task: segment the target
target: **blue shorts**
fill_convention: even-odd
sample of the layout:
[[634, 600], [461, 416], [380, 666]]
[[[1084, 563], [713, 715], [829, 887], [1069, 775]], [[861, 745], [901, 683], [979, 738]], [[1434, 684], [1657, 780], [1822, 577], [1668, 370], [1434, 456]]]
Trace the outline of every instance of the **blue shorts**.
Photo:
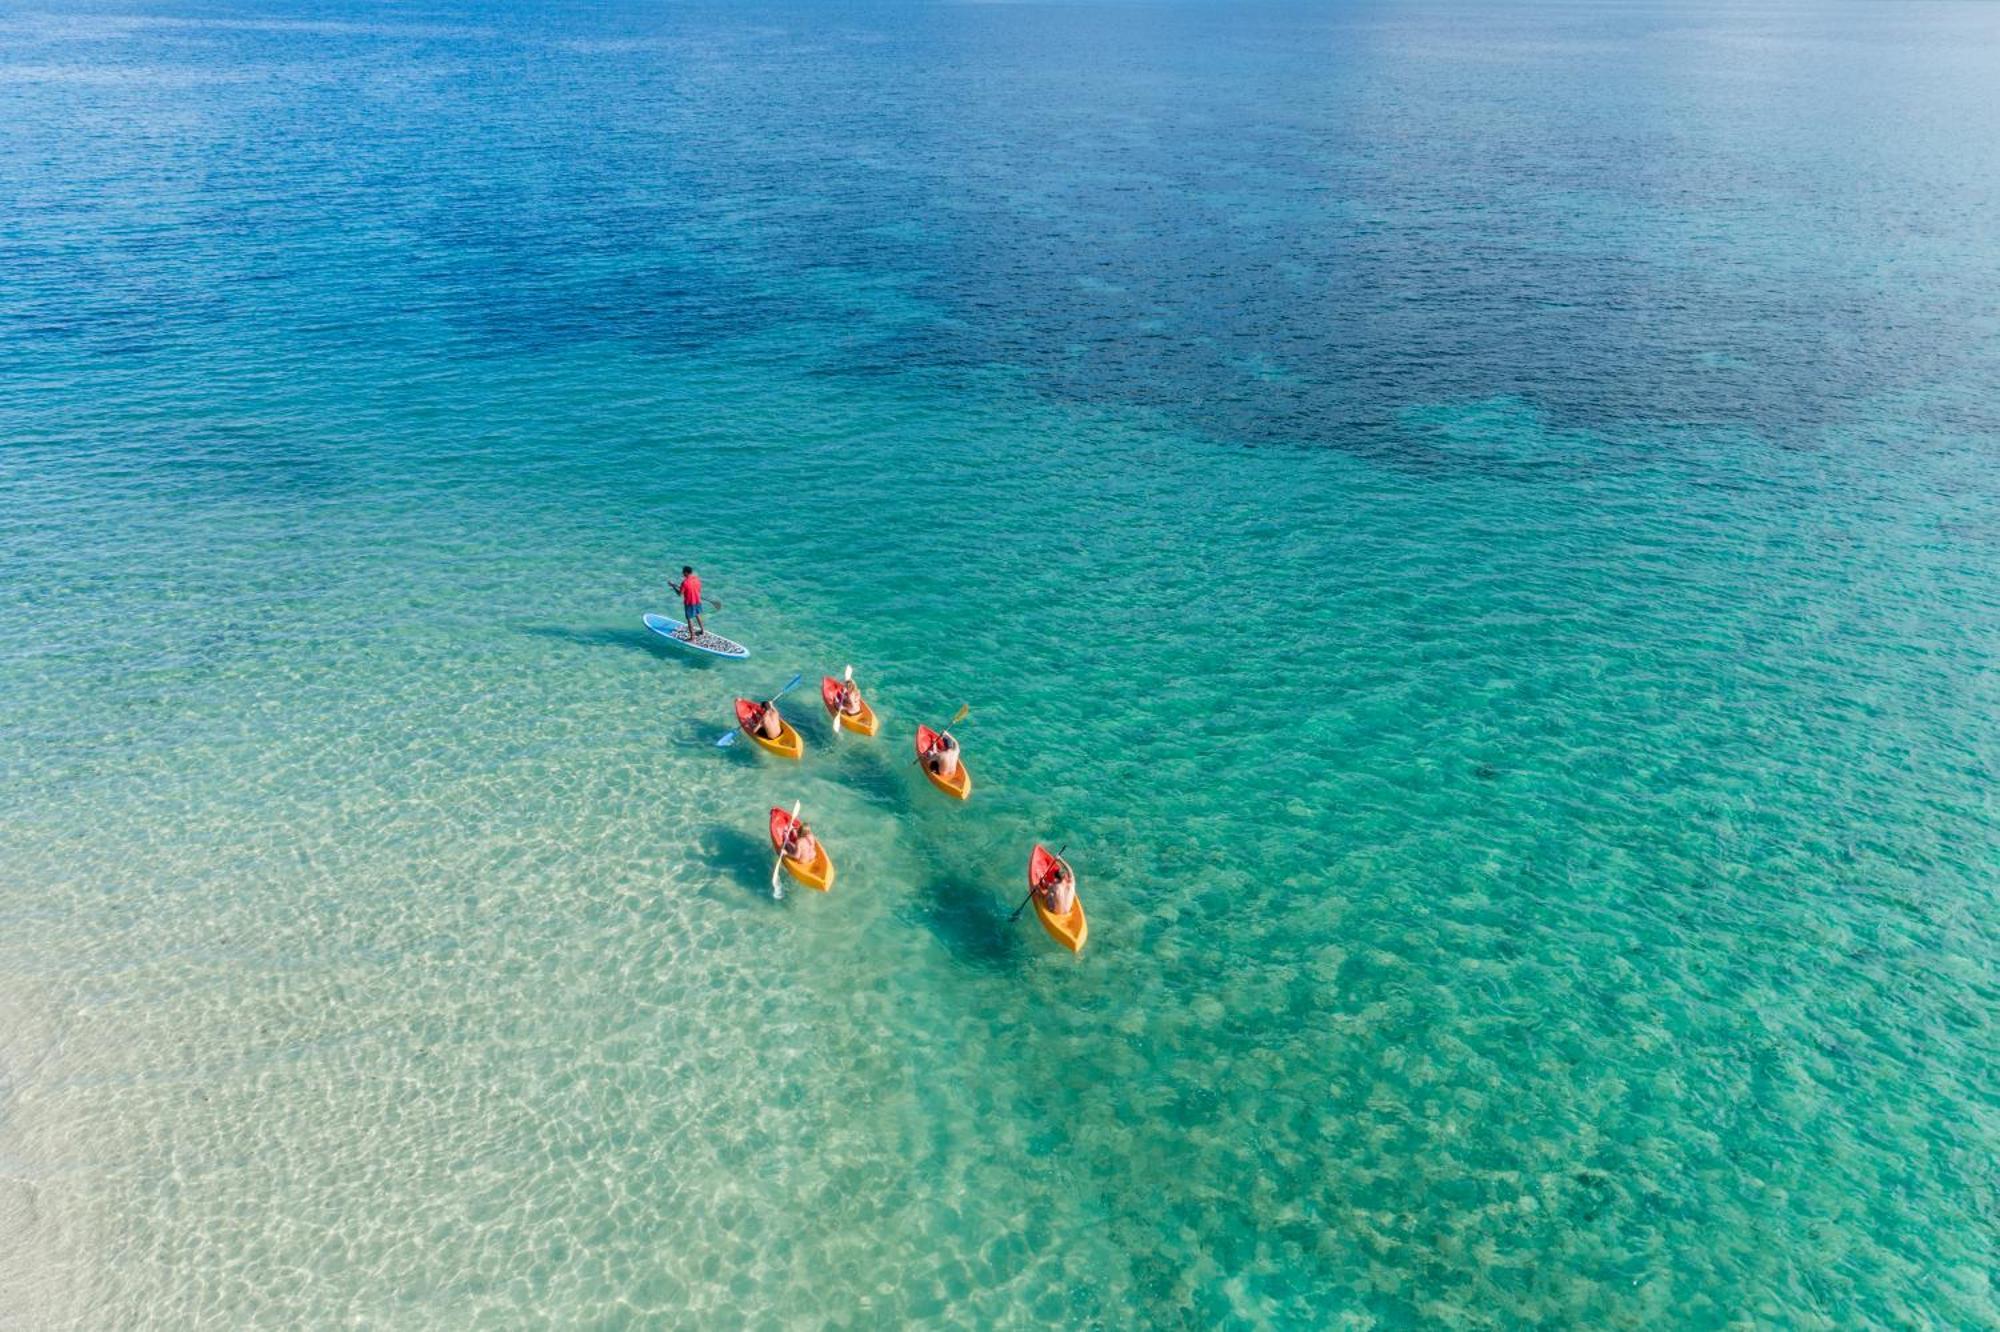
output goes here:
[[684, 616], [690, 619], [702, 615], [703, 611], [703, 606], [701, 602], [684, 603]]

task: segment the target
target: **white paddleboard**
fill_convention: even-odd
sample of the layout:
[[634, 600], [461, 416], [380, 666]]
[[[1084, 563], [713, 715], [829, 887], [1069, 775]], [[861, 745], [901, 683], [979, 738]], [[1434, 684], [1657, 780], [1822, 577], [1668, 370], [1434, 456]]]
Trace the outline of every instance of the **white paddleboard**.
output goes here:
[[647, 613], [642, 617], [646, 627], [679, 646], [731, 659], [745, 659], [750, 655], [746, 647], [727, 638], [705, 631], [691, 638], [685, 623], [655, 613]]

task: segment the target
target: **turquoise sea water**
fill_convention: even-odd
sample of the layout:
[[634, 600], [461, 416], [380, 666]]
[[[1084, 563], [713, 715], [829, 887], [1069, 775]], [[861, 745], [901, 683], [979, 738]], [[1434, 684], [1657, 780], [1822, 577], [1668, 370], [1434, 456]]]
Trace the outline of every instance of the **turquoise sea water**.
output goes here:
[[[2000, 1327], [2000, 801], [2000, 153], [2000, 8], [1986, 5], [993, 5], [105, 4], [0, 8], [0, 1326], [497, 1326]], [[852, 662], [885, 720], [881, 740], [834, 739], [802, 689], [803, 766], [713, 747], [733, 696]], [[1093, 932], [1076, 959], [1010, 916], [1034, 840], [1069, 845]], [[638, 627], [683, 560], [699, 565], [748, 664], [685, 658]], [[764, 809], [800, 799], [840, 864], [835, 891], [769, 896]], [[964, 702], [974, 800], [952, 807], [907, 765], [910, 730]]]

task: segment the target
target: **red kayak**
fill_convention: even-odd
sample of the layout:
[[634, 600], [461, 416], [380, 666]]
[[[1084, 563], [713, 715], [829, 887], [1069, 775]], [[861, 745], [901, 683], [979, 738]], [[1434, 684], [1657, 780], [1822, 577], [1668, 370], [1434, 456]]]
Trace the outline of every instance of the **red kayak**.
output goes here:
[[823, 702], [830, 716], [838, 718], [841, 729], [865, 736], [875, 736], [878, 726], [876, 715], [865, 699], [860, 699], [857, 687], [857, 699], [860, 703], [860, 712], [851, 714], [842, 711], [840, 705], [840, 692], [842, 681], [825, 675], [822, 679], [822, 694]]
[[759, 746], [769, 752], [788, 759], [798, 760], [803, 754], [803, 743], [798, 731], [780, 716], [780, 736], [774, 740], [763, 735], [754, 728], [759, 704], [749, 699], [737, 698], [735, 702], [735, 712], [740, 730]]
[[793, 823], [792, 814], [779, 807], [771, 807], [769, 815], [769, 833], [774, 851], [779, 852], [784, 867], [796, 881], [809, 888], [828, 892], [833, 881], [835, 870], [825, 846], [815, 838], [815, 856], [810, 865], [784, 852], [785, 842], [791, 831]]
[[1070, 870], [1067, 862], [1050, 853], [1040, 844], [1036, 844], [1031, 854], [1028, 872], [1035, 910], [1046, 931], [1072, 952], [1077, 952], [1085, 945], [1088, 935], [1087, 922], [1079, 893], [1066, 916], [1058, 916], [1048, 910], [1044, 903], [1042, 889], [1055, 875], [1059, 867]]
[[939, 743], [939, 734], [927, 726], [919, 724], [916, 734], [916, 750], [925, 774], [938, 789], [960, 800], [969, 798], [972, 782], [969, 771], [963, 760], [962, 751], [957, 770], [950, 778], [942, 777], [934, 772], [926, 756]]

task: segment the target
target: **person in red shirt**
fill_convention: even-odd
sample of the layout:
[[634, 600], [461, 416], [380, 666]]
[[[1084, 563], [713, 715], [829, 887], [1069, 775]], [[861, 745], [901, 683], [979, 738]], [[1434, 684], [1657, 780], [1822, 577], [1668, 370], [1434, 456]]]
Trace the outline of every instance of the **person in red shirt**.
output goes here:
[[692, 566], [683, 566], [681, 581], [672, 586], [682, 596], [687, 637], [690, 642], [704, 633], [702, 591], [700, 580]]

